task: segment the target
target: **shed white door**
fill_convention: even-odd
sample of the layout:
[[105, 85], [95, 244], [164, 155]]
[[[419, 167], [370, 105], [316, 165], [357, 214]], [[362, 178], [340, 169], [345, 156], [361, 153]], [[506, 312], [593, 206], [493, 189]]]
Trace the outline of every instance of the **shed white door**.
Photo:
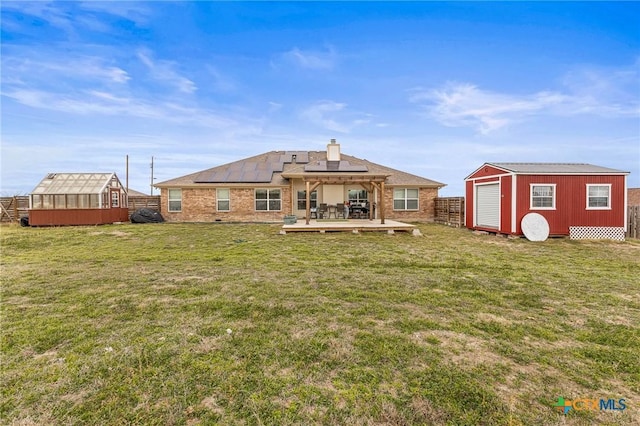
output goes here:
[[499, 228], [500, 208], [500, 200], [499, 183], [493, 184], [476, 185], [476, 226], [491, 228]]

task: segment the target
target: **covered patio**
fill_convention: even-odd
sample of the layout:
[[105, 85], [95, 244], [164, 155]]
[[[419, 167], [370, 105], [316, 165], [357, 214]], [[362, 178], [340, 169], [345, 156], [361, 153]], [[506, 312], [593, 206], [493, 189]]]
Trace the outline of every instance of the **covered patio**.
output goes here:
[[392, 220], [387, 219], [384, 223], [379, 219], [313, 219], [306, 221], [299, 221], [293, 224], [287, 224], [283, 225], [280, 233], [285, 234], [291, 232], [317, 232], [321, 233], [332, 232], [350, 232], [354, 233], [367, 232], [386, 232], [390, 234], [397, 232], [410, 232], [414, 235], [421, 235], [417, 227], [413, 225]]
[[[312, 212], [310, 194], [315, 190], [322, 185], [337, 185], [342, 186], [350, 184], [356, 184], [365, 189], [368, 195], [367, 199], [372, 200], [372, 208], [368, 208], [367, 215], [369, 220], [377, 219], [374, 217], [375, 205], [378, 209], [378, 216], [377, 221], [384, 226], [385, 222], [385, 204], [383, 198], [377, 199], [378, 194], [384, 194], [385, 185], [388, 175], [374, 174], [365, 172], [358, 174], [342, 172], [335, 172], [331, 173], [288, 173], [286, 177], [292, 179], [300, 179], [304, 182], [306, 197], [305, 203], [306, 209], [305, 219], [306, 225], [311, 225], [312, 219]], [[316, 214], [316, 219], [321, 221], [321, 218]]]

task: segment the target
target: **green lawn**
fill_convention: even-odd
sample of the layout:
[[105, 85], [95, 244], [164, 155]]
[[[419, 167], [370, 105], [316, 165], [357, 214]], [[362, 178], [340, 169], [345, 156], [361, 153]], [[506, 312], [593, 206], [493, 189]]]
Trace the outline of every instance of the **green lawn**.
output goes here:
[[[91, 227], [36, 228], [0, 227], [2, 255], [2, 397], [0, 413], [3, 424], [155, 424], [159, 425], [234, 424], [539, 425], [640, 425], [640, 240], [621, 243], [552, 239], [542, 243], [514, 240], [435, 225], [418, 225], [423, 237], [404, 233], [300, 233], [279, 235], [279, 225], [170, 224], [126, 225]], [[572, 410], [565, 416], [553, 407], [558, 398], [625, 399], [626, 410]]]

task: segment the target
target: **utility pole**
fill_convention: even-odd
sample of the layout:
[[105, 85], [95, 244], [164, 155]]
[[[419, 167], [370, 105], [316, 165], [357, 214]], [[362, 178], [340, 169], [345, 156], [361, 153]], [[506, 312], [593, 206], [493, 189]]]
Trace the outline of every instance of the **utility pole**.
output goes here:
[[151, 166], [150, 164], [151, 170], [150, 191], [150, 195], [153, 195], [153, 191], [154, 175], [154, 158], [152, 155], [151, 160]]

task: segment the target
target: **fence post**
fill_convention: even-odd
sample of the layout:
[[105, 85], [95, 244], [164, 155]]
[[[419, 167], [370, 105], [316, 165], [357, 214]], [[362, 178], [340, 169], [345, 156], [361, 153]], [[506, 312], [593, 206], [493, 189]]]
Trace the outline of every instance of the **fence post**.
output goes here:
[[13, 201], [14, 207], [14, 218], [18, 223], [20, 220], [20, 219], [18, 211], [18, 200], [16, 196], [13, 196], [12, 203]]
[[627, 236], [630, 238], [640, 238], [640, 206], [628, 206], [628, 211]]

